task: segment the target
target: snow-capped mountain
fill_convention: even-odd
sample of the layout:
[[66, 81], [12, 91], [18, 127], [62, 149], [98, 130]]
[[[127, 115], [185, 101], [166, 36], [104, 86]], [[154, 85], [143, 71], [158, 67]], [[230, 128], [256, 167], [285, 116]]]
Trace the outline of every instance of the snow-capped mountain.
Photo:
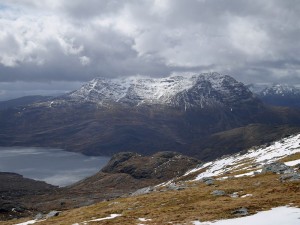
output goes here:
[[134, 77], [119, 79], [98, 78], [94, 79], [81, 87], [80, 89], [70, 93], [67, 97], [74, 101], [85, 102], [91, 102], [103, 105], [110, 103], [115, 103], [128, 104], [132, 106], [155, 104], [165, 105], [188, 108], [193, 107], [199, 107], [203, 108], [207, 106], [221, 105], [222, 106], [234, 106], [239, 100], [246, 101], [252, 100], [253, 97], [251, 92], [241, 83], [229, 76], [216, 73], [207, 73], [207, 74], [176, 76], [171, 76], [164, 78], [140, 78]]
[[264, 89], [261, 91], [261, 95], [266, 96], [270, 95], [284, 96], [300, 96], [300, 89], [295, 87], [291, 85], [283, 84], [275, 84], [270, 87], [268, 87]]
[[259, 85], [251, 84], [252, 85], [248, 85], [249, 89], [259, 98], [264, 102], [268, 104], [282, 106], [296, 107], [300, 107], [300, 88], [298, 88], [292, 85], [284, 84], [263, 85]]
[[[217, 152], [214, 157], [220, 156], [221, 152], [231, 153], [239, 149], [228, 148], [229, 143], [240, 142], [242, 146], [250, 146], [254, 144], [272, 140], [276, 137], [294, 132], [291, 127], [271, 130], [270, 125], [299, 127], [300, 122], [299, 111], [286, 110], [283, 114], [279, 109], [265, 106], [245, 85], [228, 76], [215, 73], [208, 74], [172, 76], [164, 78], [134, 78], [116, 79], [98, 78], [84, 85], [80, 89], [54, 99], [0, 112], [0, 144], [4, 146], [10, 145], [35, 146], [51, 146], [92, 155], [110, 155], [122, 151], [137, 151], [148, 154], [163, 150], [179, 151], [196, 155], [200, 158], [206, 156], [211, 152]], [[257, 133], [268, 132], [272, 134], [262, 140], [261, 135], [256, 135], [253, 141], [248, 141], [252, 138], [251, 131]], [[250, 133], [228, 132], [233, 129], [243, 127]], [[211, 139], [213, 143], [223, 143], [212, 146], [208, 143]], [[246, 127], [251, 124], [257, 124], [254, 129]]]

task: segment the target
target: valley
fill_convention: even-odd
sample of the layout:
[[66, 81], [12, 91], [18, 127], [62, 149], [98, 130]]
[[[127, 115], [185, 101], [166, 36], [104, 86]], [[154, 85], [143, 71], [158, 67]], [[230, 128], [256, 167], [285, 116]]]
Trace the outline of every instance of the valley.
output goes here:
[[62, 149], [23, 147], [0, 147], [0, 172], [11, 172], [20, 174], [27, 178], [46, 182], [53, 185], [63, 187], [74, 183], [97, 172], [106, 165], [110, 158], [108, 157], [93, 157], [71, 152], [60, 150]]

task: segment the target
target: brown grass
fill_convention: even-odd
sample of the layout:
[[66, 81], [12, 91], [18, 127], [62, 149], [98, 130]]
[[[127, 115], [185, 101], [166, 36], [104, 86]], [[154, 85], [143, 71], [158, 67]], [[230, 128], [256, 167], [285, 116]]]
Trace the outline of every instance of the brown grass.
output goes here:
[[278, 161], [281, 162], [286, 162], [300, 159], [300, 152], [293, 154], [283, 158], [280, 160]]
[[[232, 211], [241, 207], [246, 207], [251, 214], [274, 207], [291, 204], [292, 202], [295, 206], [300, 207], [300, 183], [281, 183], [278, 178], [278, 175], [268, 174], [264, 175], [258, 175], [254, 177], [247, 177], [237, 178], [221, 181], [216, 181], [217, 186], [207, 186], [202, 183], [195, 183], [195, 186], [179, 191], [175, 191], [157, 192], [136, 197], [120, 198], [113, 201], [103, 202], [90, 206], [62, 212], [60, 216], [48, 220], [37, 224], [42, 225], [60, 225], [77, 223], [96, 218], [100, 218], [108, 216], [113, 213], [123, 214], [121, 217], [110, 220], [88, 223], [91, 224], [116, 224], [129, 225], [141, 223], [137, 218], [142, 218], [153, 219], [142, 224], [168, 224], [168, 222], [179, 223], [188, 223], [194, 220], [206, 221], [233, 217]], [[252, 194], [252, 197], [240, 198], [232, 198], [228, 196], [217, 197], [210, 194], [210, 192], [217, 189], [223, 190], [227, 193], [239, 192], [240, 195], [248, 194]], [[4, 223], [0, 221], [0, 225], [7, 224], [15, 224], [10, 222]]]

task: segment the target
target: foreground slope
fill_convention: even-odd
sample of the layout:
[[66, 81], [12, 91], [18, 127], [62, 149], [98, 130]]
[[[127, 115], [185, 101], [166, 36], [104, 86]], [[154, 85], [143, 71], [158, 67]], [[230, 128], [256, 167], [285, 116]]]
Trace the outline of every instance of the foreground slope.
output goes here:
[[[207, 221], [219, 220], [216, 224], [259, 224], [263, 221], [257, 221], [263, 215], [274, 215], [274, 211], [282, 216], [279, 221], [287, 225], [294, 225], [299, 223], [300, 203], [300, 174], [299, 170], [300, 156], [300, 134], [271, 143], [267, 146], [262, 146], [250, 149], [242, 154], [237, 154], [221, 158], [194, 168], [182, 176], [156, 186], [138, 191], [127, 197], [120, 198], [77, 209], [60, 212], [60, 216], [42, 221], [30, 221], [40, 224], [131, 224], [215, 224]], [[233, 220], [221, 220], [231, 218]]]

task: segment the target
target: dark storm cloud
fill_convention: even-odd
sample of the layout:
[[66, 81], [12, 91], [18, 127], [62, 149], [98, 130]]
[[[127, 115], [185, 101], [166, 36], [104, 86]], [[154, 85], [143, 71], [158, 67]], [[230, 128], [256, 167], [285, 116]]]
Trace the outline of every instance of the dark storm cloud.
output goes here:
[[110, 0], [75, 0], [71, 1], [63, 0], [1, 0], [0, 5], [0, 91], [3, 82], [14, 82], [18, 81], [27, 82], [70, 82], [70, 87], [65, 85], [66, 90], [73, 88], [72, 82], [87, 81], [97, 76], [126, 76], [139, 74], [151, 76], [165, 76], [173, 72], [190, 71], [201, 72], [214, 71], [229, 74], [244, 82], [274, 82], [299, 83], [300, 77], [300, 67], [299, 60], [300, 44], [298, 40], [300, 33], [299, 17], [300, 13], [300, 3], [296, 0], [268, 0], [264, 1], [254, 0], [129, 0], [120, 1]]

